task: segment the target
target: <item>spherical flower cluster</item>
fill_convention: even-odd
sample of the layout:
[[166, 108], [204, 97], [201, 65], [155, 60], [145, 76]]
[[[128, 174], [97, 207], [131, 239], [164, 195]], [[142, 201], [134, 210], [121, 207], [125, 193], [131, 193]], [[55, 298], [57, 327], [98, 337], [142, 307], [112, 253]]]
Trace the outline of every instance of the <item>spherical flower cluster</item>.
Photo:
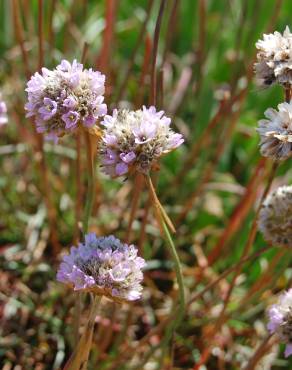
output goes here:
[[265, 199], [259, 215], [258, 228], [262, 232], [265, 239], [273, 244], [286, 247], [292, 247], [292, 186], [283, 186], [280, 187]]
[[163, 111], [157, 112], [154, 106], [147, 108], [144, 105], [142, 109], [134, 111], [124, 110], [114, 110], [113, 115], [107, 115], [102, 123], [105, 127], [101, 143], [100, 150], [102, 165], [104, 172], [112, 177], [121, 176], [131, 172], [138, 171], [144, 173], [148, 172], [158, 160], [161, 156], [175, 149], [183, 143], [182, 135], [173, 132], [170, 127], [171, 119], [165, 116]]
[[285, 103], [278, 104], [278, 111], [272, 108], [270, 108], [265, 111], [265, 115], [267, 119], [259, 120], [259, 126], [257, 130], [260, 135], [261, 139], [260, 143], [261, 149], [261, 153], [263, 156], [270, 157], [275, 160], [283, 160], [291, 157], [292, 153], [292, 103]]
[[6, 103], [2, 100], [1, 93], [0, 95], [0, 125], [3, 125], [7, 123], [8, 121], [7, 112], [7, 108]]
[[105, 90], [105, 76], [99, 72], [91, 69], [83, 69], [83, 65], [74, 60], [72, 64], [65, 60], [63, 60], [53, 71], [42, 67], [42, 73], [35, 73], [28, 82], [26, 90], [28, 94], [28, 101], [24, 108], [27, 110], [27, 117], [35, 117], [36, 128], [38, 132], [45, 134], [47, 138], [57, 141], [58, 137], [73, 131], [80, 125], [86, 128], [92, 127], [98, 118], [106, 114], [107, 110], [106, 104], [103, 103], [104, 99], [103, 95]]
[[285, 86], [291, 85], [292, 81], [292, 34], [288, 26], [287, 26], [283, 34], [276, 32], [273, 34], [264, 34], [263, 40], [259, 40], [256, 44], [256, 46], [259, 51], [257, 57], [258, 62], [255, 65], [255, 71], [259, 83], [264, 86], [268, 86], [276, 82]]
[[78, 248], [72, 247], [70, 251], [70, 255], [64, 257], [57, 274], [57, 280], [72, 285], [75, 290], [83, 290], [90, 291], [99, 295], [104, 295], [116, 301], [132, 301], [140, 298], [142, 289], [141, 282], [143, 278], [143, 274], [141, 270], [145, 265], [145, 260], [137, 256], [137, 249], [132, 245], [123, 244], [113, 236], [103, 237], [96, 237], [95, 233], [90, 233], [85, 236], [85, 240], [84, 244], [79, 244]]
[[267, 326], [269, 331], [277, 334], [280, 340], [286, 343], [285, 357], [292, 355], [292, 288], [279, 297], [278, 303], [273, 305], [269, 308], [268, 313], [269, 321]]

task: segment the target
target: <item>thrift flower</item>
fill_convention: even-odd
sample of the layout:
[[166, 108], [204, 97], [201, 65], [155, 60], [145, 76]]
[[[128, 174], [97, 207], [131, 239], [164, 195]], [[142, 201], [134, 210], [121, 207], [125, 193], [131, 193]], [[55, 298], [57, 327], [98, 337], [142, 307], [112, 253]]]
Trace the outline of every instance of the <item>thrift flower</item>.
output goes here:
[[100, 148], [101, 161], [104, 172], [112, 177], [122, 176], [133, 171], [138, 171], [144, 173], [148, 173], [158, 161], [161, 156], [173, 150], [182, 144], [184, 140], [181, 134], [175, 133], [170, 127], [171, 119], [165, 116], [163, 111], [157, 112], [154, 106], [147, 108], [144, 105], [143, 108], [135, 111], [130, 111], [125, 109], [119, 110], [114, 110], [113, 115], [106, 115], [102, 123], [105, 127]]
[[99, 72], [91, 69], [83, 69], [83, 65], [74, 60], [72, 64], [65, 60], [64, 60], [53, 70], [49, 70], [43, 67], [41, 73], [36, 72], [27, 83], [28, 101], [25, 106], [27, 113], [27, 117], [34, 117], [37, 131], [45, 134], [47, 138], [57, 141], [60, 136], [73, 131], [79, 126], [87, 128], [94, 126], [98, 118], [106, 114], [107, 110], [107, 106], [103, 103], [104, 99], [103, 95], [105, 90], [105, 76]]
[[261, 139], [260, 144], [261, 149], [260, 149], [263, 156], [269, 157], [275, 160], [283, 160], [292, 156], [292, 103], [285, 103], [278, 104], [278, 111], [274, 109], [270, 108], [265, 111], [265, 115], [267, 119], [263, 119], [259, 121], [259, 126], [257, 130], [259, 134]]
[[1, 95], [0, 93], [0, 125], [3, 125], [7, 123], [8, 121], [7, 112], [7, 108], [6, 103], [2, 100]]
[[259, 85], [268, 86], [274, 83], [278, 83], [284, 86], [289, 87], [292, 81], [292, 34], [288, 26], [287, 26], [283, 34], [276, 32], [272, 34], [263, 34], [263, 40], [259, 40], [256, 44], [256, 48], [259, 50], [257, 56], [258, 61], [255, 65], [255, 70]]
[[286, 247], [292, 247], [292, 186], [283, 186], [280, 187], [270, 195], [265, 200], [259, 214], [259, 218], [258, 225], [259, 229], [262, 233], [265, 239], [273, 244]]
[[278, 302], [269, 308], [268, 313], [269, 321], [267, 327], [270, 333], [276, 333], [282, 342], [286, 343], [285, 356], [286, 358], [292, 354], [292, 289], [290, 289], [280, 296]]
[[99, 295], [104, 295], [116, 301], [131, 301], [139, 299], [141, 297], [143, 274], [141, 270], [146, 264], [144, 259], [137, 256], [137, 250], [134, 245], [130, 245], [124, 244], [113, 236], [103, 237], [97, 237], [94, 233], [90, 233], [85, 236], [85, 240], [84, 244], [79, 244], [78, 248], [72, 247], [70, 251], [70, 255], [64, 257], [57, 274], [58, 281], [72, 285], [75, 290], [83, 290], [90, 291]]

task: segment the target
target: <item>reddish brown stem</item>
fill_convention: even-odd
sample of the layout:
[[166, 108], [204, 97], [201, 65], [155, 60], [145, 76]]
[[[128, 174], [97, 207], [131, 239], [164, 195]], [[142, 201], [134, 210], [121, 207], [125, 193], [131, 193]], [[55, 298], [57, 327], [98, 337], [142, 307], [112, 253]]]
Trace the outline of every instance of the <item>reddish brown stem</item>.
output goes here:
[[154, 1], [153, 0], [149, 0], [148, 3], [146, 11], [146, 16], [144, 20], [134, 48], [133, 48], [131, 56], [129, 57], [129, 61], [125, 75], [120, 87], [119, 92], [118, 90], [116, 101], [119, 102], [124, 96], [129, 78], [134, 64], [138, 50], [143, 41], [144, 36], [145, 38], [145, 33], [146, 29], [150, 16]]
[[161, 0], [159, 11], [155, 27], [153, 42], [153, 50], [152, 54], [151, 71], [150, 76], [151, 80], [150, 95], [150, 105], [156, 105], [156, 64], [158, 49], [159, 38], [162, 20], [163, 15], [166, 3], [166, 0]]
[[128, 227], [126, 232], [126, 236], [125, 241], [128, 244], [130, 242], [131, 238], [132, 227], [138, 208], [140, 195], [143, 188], [143, 178], [142, 174], [138, 173], [137, 174], [134, 181], [131, 207], [129, 220]]

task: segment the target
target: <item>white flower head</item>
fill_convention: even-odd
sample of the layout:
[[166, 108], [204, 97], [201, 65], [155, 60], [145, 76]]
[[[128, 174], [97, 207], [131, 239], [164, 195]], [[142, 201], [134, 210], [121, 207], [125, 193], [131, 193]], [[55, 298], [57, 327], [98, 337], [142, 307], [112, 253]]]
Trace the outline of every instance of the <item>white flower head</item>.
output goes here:
[[274, 109], [270, 108], [266, 110], [265, 115], [267, 119], [263, 119], [259, 121], [259, 126], [257, 130], [260, 135], [261, 139], [260, 143], [261, 149], [261, 154], [264, 156], [269, 157], [275, 160], [283, 160], [291, 157], [292, 153], [292, 103], [285, 103], [278, 104], [278, 111]]
[[259, 214], [258, 226], [264, 237], [267, 241], [277, 246], [292, 247], [292, 186], [283, 186], [280, 187], [266, 198]]
[[257, 63], [255, 63], [255, 71], [259, 85], [268, 86], [274, 83], [278, 83], [284, 85], [284, 86], [291, 85], [292, 79], [292, 33], [287, 25], [283, 35], [277, 31], [272, 34], [263, 34], [263, 40], [259, 40], [256, 44], [256, 48], [258, 49], [257, 58]]
[[280, 296], [277, 303], [271, 306], [268, 311], [268, 315], [269, 321], [267, 326], [268, 330], [272, 333], [276, 333], [279, 338], [282, 342], [286, 344], [285, 357], [292, 355], [292, 289], [291, 289], [281, 295]]

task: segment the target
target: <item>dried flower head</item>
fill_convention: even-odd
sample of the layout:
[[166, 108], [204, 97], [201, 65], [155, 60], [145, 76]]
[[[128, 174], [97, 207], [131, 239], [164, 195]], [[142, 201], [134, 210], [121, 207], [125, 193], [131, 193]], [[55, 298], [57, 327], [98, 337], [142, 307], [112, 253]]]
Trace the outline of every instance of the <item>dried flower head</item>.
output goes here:
[[182, 135], [174, 132], [170, 127], [171, 119], [165, 116], [163, 111], [157, 112], [154, 106], [147, 108], [144, 105], [142, 109], [134, 111], [124, 110], [114, 110], [113, 115], [107, 115], [102, 123], [105, 127], [100, 149], [103, 171], [112, 177], [121, 176], [131, 172], [138, 171], [144, 173], [148, 172], [158, 160], [161, 156], [175, 149], [183, 143]]
[[264, 86], [268, 86], [274, 83], [278, 83], [284, 86], [290, 86], [292, 82], [292, 35], [288, 26], [287, 26], [283, 34], [276, 32], [272, 34], [263, 34], [263, 40], [259, 40], [256, 44], [256, 48], [258, 49], [257, 58], [258, 61], [255, 65], [255, 70], [258, 82]]
[[103, 95], [105, 90], [105, 76], [99, 72], [91, 69], [83, 69], [83, 65], [74, 60], [72, 64], [65, 60], [63, 60], [53, 71], [42, 67], [42, 74], [36, 72], [27, 83], [28, 102], [25, 106], [27, 113], [27, 117], [35, 117], [36, 128], [38, 132], [45, 134], [47, 138], [57, 141], [58, 137], [73, 131], [80, 125], [86, 128], [90, 128], [95, 125], [98, 118], [106, 114], [107, 110], [106, 104], [103, 103], [104, 99]]
[[1, 93], [0, 95], [0, 126], [6, 124], [8, 121], [7, 112], [7, 108], [6, 104], [2, 99]]
[[261, 139], [260, 144], [261, 149], [261, 153], [263, 156], [270, 157], [275, 160], [283, 160], [291, 157], [292, 153], [292, 103], [285, 103], [278, 104], [278, 111], [274, 109], [270, 108], [265, 111], [265, 115], [267, 119], [263, 119], [259, 121], [259, 126], [257, 130], [259, 134]]
[[280, 340], [286, 343], [285, 357], [291, 356], [292, 352], [292, 289], [290, 289], [281, 295], [280, 296], [277, 303], [273, 305], [269, 308], [268, 313], [269, 321], [267, 326], [269, 331], [277, 334]]
[[57, 274], [57, 280], [72, 285], [75, 290], [85, 290], [90, 291], [99, 295], [104, 295], [116, 301], [130, 301], [140, 299], [142, 289], [141, 282], [143, 278], [143, 274], [141, 270], [145, 265], [145, 260], [137, 255], [137, 250], [134, 245], [130, 245], [124, 244], [113, 236], [103, 237], [96, 237], [95, 233], [90, 233], [85, 236], [85, 240], [84, 244], [79, 244], [78, 248], [72, 247], [70, 251], [70, 255], [64, 257]]
[[266, 198], [260, 211], [259, 216], [258, 226], [260, 231], [262, 232], [265, 239], [273, 244], [286, 247], [292, 247], [292, 186], [284, 186], [280, 187]]

